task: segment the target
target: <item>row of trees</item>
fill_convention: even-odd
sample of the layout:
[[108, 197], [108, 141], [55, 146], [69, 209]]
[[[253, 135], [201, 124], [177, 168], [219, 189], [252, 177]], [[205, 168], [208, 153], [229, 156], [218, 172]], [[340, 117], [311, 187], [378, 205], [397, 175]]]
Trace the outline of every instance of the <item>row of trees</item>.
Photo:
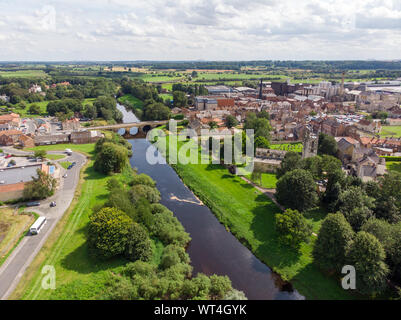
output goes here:
[[[168, 209], [159, 203], [160, 195], [153, 180], [149, 176], [142, 174], [135, 174], [128, 183], [124, 183], [117, 177], [110, 178], [107, 184], [108, 198], [104, 205], [93, 208], [88, 231], [88, 244], [92, 255], [97, 259], [109, 259], [119, 256], [123, 256], [131, 262], [126, 265], [116, 274], [110, 274], [104, 290], [98, 298], [123, 300], [142, 299], [245, 299], [244, 293], [232, 289], [230, 278], [213, 275], [209, 277], [202, 274], [192, 277], [192, 270], [189, 257], [185, 249], [191, 239], [180, 223]], [[161, 255], [154, 250], [156, 244], [163, 249]], [[160, 257], [155, 259], [156, 254]]]
[[[323, 269], [340, 274], [342, 267], [347, 264], [353, 265], [356, 269], [357, 275], [357, 290], [365, 294], [378, 294], [386, 288], [388, 280], [401, 284], [401, 247], [398, 243], [401, 232], [401, 197], [399, 191], [401, 187], [401, 174], [392, 171], [378, 180], [364, 183], [358, 178], [346, 175], [341, 168], [341, 162], [336, 158], [326, 155], [303, 159], [296, 153], [288, 152], [285, 157], [280, 168], [277, 173], [278, 177], [276, 197], [280, 204], [292, 209], [276, 216], [276, 227], [286, 243], [298, 247], [301, 242], [309, 240], [310, 232], [310, 227], [300, 212], [304, 212], [320, 205], [330, 212], [337, 212], [326, 217], [319, 232], [313, 253], [315, 262]], [[319, 191], [319, 183], [323, 190]]]

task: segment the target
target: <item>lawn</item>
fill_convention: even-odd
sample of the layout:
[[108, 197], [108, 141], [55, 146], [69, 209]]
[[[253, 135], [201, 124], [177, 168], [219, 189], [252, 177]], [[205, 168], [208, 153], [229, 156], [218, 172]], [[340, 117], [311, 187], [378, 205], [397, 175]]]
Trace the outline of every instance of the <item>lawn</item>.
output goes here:
[[47, 74], [42, 70], [18, 70], [14, 71], [0, 71], [0, 77], [9, 78], [43, 78], [47, 77]]
[[278, 178], [277, 180], [276, 174], [272, 173], [262, 173], [261, 176], [261, 182], [259, 179], [255, 180], [252, 180], [250, 175], [247, 177], [248, 179], [253, 181], [253, 182], [262, 187], [268, 189], [275, 189]]
[[9, 255], [18, 243], [21, 238], [25, 233], [34, 221], [35, 219], [33, 215], [25, 214], [21, 214], [19, 211], [15, 212], [14, 209], [8, 208], [0, 209], [0, 265], [4, 262]]
[[68, 168], [72, 163], [68, 161], [64, 161], [60, 162], [60, 164], [63, 168], [67, 170]]
[[31, 148], [27, 148], [23, 150], [30, 151], [44, 150], [47, 151], [64, 151], [68, 148], [72, 150], [72, 151], [76, 151], [86, 153], [91, 155], [95, 154], [94, 153], [95, 144], [54, 144], [56, 145], [51, 145], [39, 146]]
[[387, 169], [391, 171], [395, 171], [401, 173], [401, 162], [393, 161], [386, 161], [386, 165]]
[[270, 149], [287, 151], [300, 152], [302, 152], [303, 148], [303, 144], [301, 143], [286, 143], [282, 144], [274, 144], [270, 145]]
[[[181, 165], [177, 164], [174, 168], [187, 186], [209, 207], [220, 221], [244, 244], [262, 261], [285, 279], [291, 282], [299, 292], [309, 299], [350, 299], [354, 298], [340, 287], [339, 280], [325, 275], [313, 264], [312, 251], [314, 238], [312, 235], [310, 244], [302, 243], [299, 253], [280, 244], [275, 229], [275, 214], [281, 210], [266, 196], [237, 176], [230, 175], [228, 170], [220, 165], [194, 164]], [[318, 232], [325, 213], [319, 210], [306, 213], [307, 218], [313, 225], [314, 232]]]
[[401, 126], [383, 126], [380, 135], [383, 136], [387, 137], [392, 136], [397, 137], [401, 137]]
[[65, 158], [65, 155], [53, 154], [47, 154], [46, 157], [47, 159], [52, 160], [59, 160]]
[[132, 106], [136, 109], [142, 109], [144, 105], [143, 101], [142, 101], [139, 99], [130, 94], [127, 94], [123, 96], [119, 98], [118, 97], [118, 101], [122, 103], [122, 104], [126, 104], [127, 103]]

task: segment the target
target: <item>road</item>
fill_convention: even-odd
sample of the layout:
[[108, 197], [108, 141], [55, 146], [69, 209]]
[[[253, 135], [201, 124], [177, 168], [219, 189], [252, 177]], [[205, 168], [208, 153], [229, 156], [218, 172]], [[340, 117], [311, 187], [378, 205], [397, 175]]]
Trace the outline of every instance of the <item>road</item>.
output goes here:
[[[54, 196], [43, 201], [41, 201], [41, 205], [37, 207], [29, 208], [29, 210], [37, 213], [47, 218], [47, 222], [39, 234], [34, 236], [29, 235], [24, 238], [0, 268], [0, 300], [6, 300], [14, 290], [20, 280], [26, 269], [33, 260], [58, 222], [69, 207], [74, 196], [75, 191], [79, 181], [79, 176], [80, 168], [86, 163], [86, 156], [75, 152], [70, 156], [61, 160], [64, 161], [76, 162], [76, 166], [69, 170], [62, 170], [68, 172], [67, 178], [61, 178], [60, 187]], [[50, 206], [51, 201], [56, 201], [57, 206], [52, 208]], [[47, 152], [50, 153], [61, 153], [59, 152]], [[11, 153], [16, 153], [14, 149]]]

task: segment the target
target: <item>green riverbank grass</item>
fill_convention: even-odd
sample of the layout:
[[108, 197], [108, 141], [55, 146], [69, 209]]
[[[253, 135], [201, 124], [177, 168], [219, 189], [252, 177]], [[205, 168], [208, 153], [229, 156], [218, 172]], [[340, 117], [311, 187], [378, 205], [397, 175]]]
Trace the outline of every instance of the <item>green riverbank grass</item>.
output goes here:
[[[303, 243], [298, 252], [280, 244], [275, 228], [275, 220], [274, 215], [281, 210], [265, 195], [239, 177], [230, 174], [227, 169], [220, 165], [203, 164], [172, 165], [183, 181], [200, 199], [206, 205], [210, 208], [219, 220], [230, 231], [263, 262], [281, 275], [283, 279], [290, 281], [298, 291], [308, 299], [351, 299], [356, 298], [341, 288], [339, 280], [324, 274], [313, 264], [312, 250], [315, 237], [311, 236], [310, 243]], [[320, 209], [306, 213], [307, 219], [312, 223], [314, 232], [318, 232], [325, 215]], [[197, 148], [194, 144], [193, 148]]]

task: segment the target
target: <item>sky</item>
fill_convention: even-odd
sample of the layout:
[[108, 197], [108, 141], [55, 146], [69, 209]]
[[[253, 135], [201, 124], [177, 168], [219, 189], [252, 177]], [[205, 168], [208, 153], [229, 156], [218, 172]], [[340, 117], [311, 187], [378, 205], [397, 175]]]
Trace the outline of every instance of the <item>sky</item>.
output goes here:
[[401, 0], [173, 0], [21, 0], [0, 0], [0, 61], [89, 61], [179, 60], [360, 60], [374, 59], [381, 60], [401, 59]]

